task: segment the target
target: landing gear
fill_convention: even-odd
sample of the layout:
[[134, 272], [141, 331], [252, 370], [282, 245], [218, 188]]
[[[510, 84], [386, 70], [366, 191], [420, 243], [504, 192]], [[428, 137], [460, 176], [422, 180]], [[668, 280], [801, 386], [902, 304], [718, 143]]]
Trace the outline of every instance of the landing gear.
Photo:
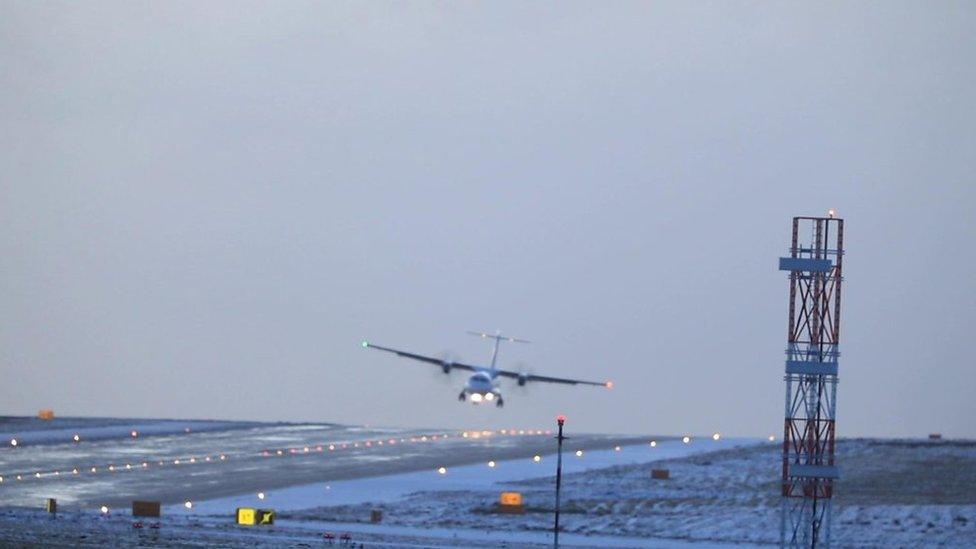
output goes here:
[[466, 395], [465, 391], [463, 391], [459, 394], [458, 399], [459, 401], [464, 402], [466, 399]]
[[497, 398], [496, 403], [496, 407], [503, 407], [504, 403], [504, 402], [501, 396], [499, 395]]

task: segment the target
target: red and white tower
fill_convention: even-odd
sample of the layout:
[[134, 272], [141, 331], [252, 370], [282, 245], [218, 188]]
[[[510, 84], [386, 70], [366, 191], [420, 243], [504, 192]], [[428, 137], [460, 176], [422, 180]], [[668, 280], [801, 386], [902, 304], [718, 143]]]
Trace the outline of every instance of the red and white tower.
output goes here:
[[834, 484], [840, 474], [834, 458], [835, 447], [836, 388], [838, 371], [844, 220], [835, 218], [832, 210], [827, 217], [793, 217], [790, 255], [779, 259], [779, 269], [789, 272], [790, 288], [788, 338], [785, 367], [786, 399], [783, 443], [781, 541], [783, 547], [829, 547], [831, 508]]

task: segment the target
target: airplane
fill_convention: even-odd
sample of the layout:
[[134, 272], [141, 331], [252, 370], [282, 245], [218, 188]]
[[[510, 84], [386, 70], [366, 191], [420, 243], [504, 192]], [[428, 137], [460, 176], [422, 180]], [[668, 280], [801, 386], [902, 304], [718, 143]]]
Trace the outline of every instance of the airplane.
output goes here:
[[599, 386], [609, 389], [613, 387], [612, 381], [598, 382], [546, 376], [503, 370], [496, 367], [499, 346], [502, 341], [525, 343], [531, 343], [526, 340], [502, 335], [500, 331], [493, 334], [470, 331], [466, 333], [482, 338], [494, 340], [490, 366], [486, 367], [412, 353], [373, 344], [364, 340], [361, 346], [395, 354], [399, 356], [439, 366], [446, 375], [455, 369], [473, 372], [458, 397], [459, 401], [463, 402], [468, 399], [475, 405], [494, 401], [497, 407], [501, 407], [505, 404], [498, 384], [498, 378], [503, 377], [515, 379], [520, 387], [529, 382], [543, 382], [573, 385], [577, 384]]

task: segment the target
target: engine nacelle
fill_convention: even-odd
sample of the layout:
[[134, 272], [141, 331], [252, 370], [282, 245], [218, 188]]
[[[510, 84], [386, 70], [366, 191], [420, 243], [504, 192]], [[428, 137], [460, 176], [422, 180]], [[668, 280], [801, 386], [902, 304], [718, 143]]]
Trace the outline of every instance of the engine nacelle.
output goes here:
[[442, 370], [445, 374], [449, 374], [452, 368], [453, 364], [453, 362], [445, 361], [443, 362], [442, 363]]
[[520, 373], [517, 378], [517, 382], [519, 386], [523, 386], [527, 384], [528, 378], [528, 374]]

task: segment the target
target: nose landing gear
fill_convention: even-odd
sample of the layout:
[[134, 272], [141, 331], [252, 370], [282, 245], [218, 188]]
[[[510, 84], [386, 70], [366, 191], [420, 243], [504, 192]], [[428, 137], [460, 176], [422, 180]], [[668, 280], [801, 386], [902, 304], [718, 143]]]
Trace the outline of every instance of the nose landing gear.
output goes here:
[[458, 400], [462, 402], [464, 402], [466, 399], [466, 395], [465, 391], [462, 391], [458, 396]]

